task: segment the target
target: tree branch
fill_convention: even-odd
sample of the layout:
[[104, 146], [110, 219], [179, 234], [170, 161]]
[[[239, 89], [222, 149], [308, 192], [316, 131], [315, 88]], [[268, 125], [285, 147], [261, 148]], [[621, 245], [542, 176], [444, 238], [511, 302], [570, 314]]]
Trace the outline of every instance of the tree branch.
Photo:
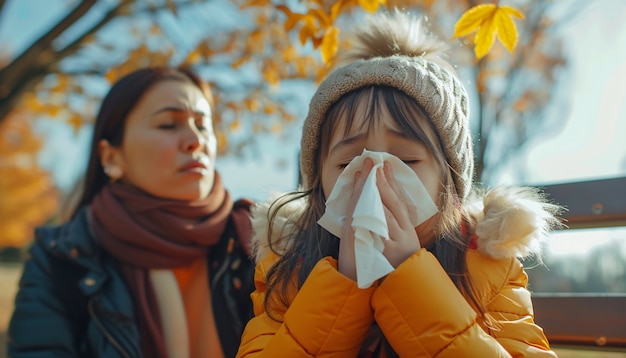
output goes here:
[[89, 29], [85, 31], [82, 35], [77, 38], [71, 43], [64, 48], [58, 51], [55, 60], [51, 62], [51, 65], [55, 65], [59, 63], [62, 59], [67, 57], [75, 52], [85, 40], [89, 36], [94, 34], [103, 27], [107, 24], [113, 19], [119, 16], [124, 7], [130, 5], [132, 2], [132, 0], [121, 0], [117, 6], [110, 10], [104, 15], [102, 19]]
[[[124, 0], [111, 10], [97, 23], [85, 32], [69, 45], [55, 53], [52, 47], [52, 42], [66, 29], [74, 23], [93, 6], [96, 0], [85, 0], [54, 27], [51, 31], [40, 38], [27, 50], [9, 65], [0, 71], [0, 82], [2, 86], [0, 90], [0, 123], [15, 106], [23, 94], [33, 89], [35, 85], [54, 69], [59, 62], [77, 50], [85, 38], [101, 28], [119, 14], [120, 10], [131, 2], [131, 0]], [[8, 93], [4, 96], [1, 89], [8, 89]]]
[[0, 15], [1, 15], [4, 8], [4, 6], [6, 2], [6, 0], [0, 0]]
[[24, 76], [34, 68], [41, 68], [46, 66], [46, 62], [50, 60], [54, 55], [52, 52], [52, 42], [60, 36], [63, 32], [77, 21], [91, 9], [96, 0], [83, 0], [64, 18], [60, 21], [49, 31], [45, 33], [38, 39], [27, 49], [7, 66], [0, 70], [0, 99], [3, 100], [9, 95], [11, 91]]

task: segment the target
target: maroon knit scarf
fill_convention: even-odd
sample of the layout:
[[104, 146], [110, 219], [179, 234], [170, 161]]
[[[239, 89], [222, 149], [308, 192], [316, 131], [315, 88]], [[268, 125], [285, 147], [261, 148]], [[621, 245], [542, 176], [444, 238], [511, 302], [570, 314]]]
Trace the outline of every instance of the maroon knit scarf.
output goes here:
[[174, 268], [208, 255], [210, 247], [219, 241], [232, 212], [233, 204], [228, 192], [223, 188], [220, 176], [216, 173], [214, 186], [207, 198], [192, 202], [165, 199], [154, 197], [128, 184], [116, 183], [105, 186], [92, 202], [92, 224], [97, 238], [103, 247], [121, 262], [122, 271], [137, 306], [138, 323], [141, 337], [141, 346], [145, 356], [154, 357], [166, 357], [166, 350], [157, 303], [148, 275], [148, 270]]

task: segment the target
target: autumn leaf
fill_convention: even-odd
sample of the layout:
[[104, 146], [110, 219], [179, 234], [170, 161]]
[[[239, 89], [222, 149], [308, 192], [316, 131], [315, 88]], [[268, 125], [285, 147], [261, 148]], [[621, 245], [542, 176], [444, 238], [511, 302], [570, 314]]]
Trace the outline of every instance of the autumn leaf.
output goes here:
[[300, 42], [303, 46], [305, 45], [308, 38], [314, 38], [315, 36], [316, 31], [315, 20], [313, 16], [311, 15], [307, 15], [303, 17], [304, 24], [300, 30], [299, 37]]
[[518, 34], [512, 17], [523, 18], [523, 14], [516, 9], [508, 6], [497, 6], [493, 4], [482, 4], [471, 8], [463, 14], [456, 24], [453, 37], [456, 38], [465, 36], [476, 31], [474, 39], [476, 59], [484, 57], [492, 47], [496, 37], [512, 54], [517, 43], [518, 38]]
[[475, 47], [474, 49], [476, 58], [479, 59], [485, 56], [493, 45], [496, 35], [495, 33], [496, 29], [494, 25], [493, 17], [488, 17], [483, 21], [475, 35], [474, 39]]
[[304, 15], [297, 13], [292, 12], [287, 6], [283, 5], [279, 5], [275, 8], [283, 12], [287, 17], [287, 18], [284, 25], [285, 31], [289, 31], [293, 29], [296, 25], [304, 16]]
[[239, 119], [235, 119], [230, 125], [230, 131], [234, 132], [239, 130], [241, 127], [241, 120]]
[[497, 35], [502, 44], [509, 50], [509, 52], [513, 53], [518, 39], [518, 35], [517, 30], [512, 18], [513, 17], [523, 18], [523, 16], [520, 12], [515, 9], [508, 7], [499, 7], [500, 11], [497, 11], [495, 19], [498, 35]]
[[113, 84], [118, 78], [118, 74], [116, 70], [114, 69], [110, 69], [104, 76], [107, 81], [111, 84]]
[[67, 121], [68, 124], [73, 128], [74, 132], [74, 133], [78, 133], [81, 128], [83, 125], [83, 119], [77, 114], [73, 114]]
[[384, 3], [384, 0], [359, 0], [359, 5], [365, 10], [369, 12], [373, 13], [377, 11], [381, 3]]
[[465, 36], [477, 30], [483, 23], [486, 19], [492, 17], [492, 13], [496, 10], [496, 5], [492, 4], [483, 4], [471, 8], [463, 14], [456, 24], [453, 37], [456, 38]]
[[309, 9], [309, 10], [306, 15], [310, 15], [317, 19], [321, 27], [324, 28], [330, 26], [330, 19], [329, 17], [323, 10], [319, 9]]
[[334, 56], [338, 49], [339, 40], [338, 39], [338, 35], [339, 31], [337, 27], [331, 25], [326, 31], [323, 37], [321, 45], [321, 53], [324, 63], [328, 63], [330, 59]]
[[234, 61], [231, 65], [232, 68], [236, 69], [238, 68], [248, 61], [249, 61], [249, 56], [243, 56], [238, 59]]
[[257, 112], [260, 108], [261, 105], [258, 99], [253, 98], [249, 98], [244, 100], [244, 104], [247, 109], [251, 112]]
[[30, 122], [18, 112], [11, 112], [0, 125], [0, 172], [7, 175], [0, 176], [0, 192], [2, 196], [0, 203], [0, 248], [9, 247], [27, 247], [31, 243], [34, 227], [41, 225], [58, 210], [58, 192], [54, 187], [50, 173], [38, 166], [37, 157], [42, 145], [42, 139], [35, 135]]
[[269, 0], [251, 0], [246, 2], [240, 6], [240, 9], [245, 9], [249, 7], [254, 7], [256, 6], [261, 7], [269, 5], [272, 2]]
[[273, 114], [276, 110], [276, 106], [273, 104], [267, 104], [264, 108], [264, 113], [267, 114]]
[[188, 55], [184, 62], [186, 64], [195, 64], [199, 62], [200, 62], [201, 57], [201, 53], [199, 48], [196, 48], [188, 54]]

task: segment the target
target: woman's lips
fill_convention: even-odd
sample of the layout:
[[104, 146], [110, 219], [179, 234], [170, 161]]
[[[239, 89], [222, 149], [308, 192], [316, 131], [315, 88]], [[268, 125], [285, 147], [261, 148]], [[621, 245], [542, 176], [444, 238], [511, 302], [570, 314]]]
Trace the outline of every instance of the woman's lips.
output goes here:
[[184, 172], [201, 172], [205, 170], [207, 170], [207, 166], [204, 162], [196, 160], [192, 160], [183, 165], [179, 170], [179, 171]]

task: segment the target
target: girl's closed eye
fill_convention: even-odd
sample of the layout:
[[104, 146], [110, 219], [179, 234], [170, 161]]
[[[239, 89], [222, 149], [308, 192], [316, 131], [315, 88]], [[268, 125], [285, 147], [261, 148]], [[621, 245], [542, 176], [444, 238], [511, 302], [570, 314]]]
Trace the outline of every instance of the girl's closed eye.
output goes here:
[[422, 160], [414, 159], [406, 159], [402, 160], [405, 164], [410, 166], [411, 165], [416, 165], [420, 163], [421, 161]]
[[161, 129], [168, 130], [177, 128], [176, 127], [176, 123], [173, 121], [169, 122], [167, 122], [159, 124], [158, 128]]
[[337, 165], [338, 168], [342, 170], [345, 169], [356, 156], [352, 157], [348, 159], [338, 161], [340, 162]]

